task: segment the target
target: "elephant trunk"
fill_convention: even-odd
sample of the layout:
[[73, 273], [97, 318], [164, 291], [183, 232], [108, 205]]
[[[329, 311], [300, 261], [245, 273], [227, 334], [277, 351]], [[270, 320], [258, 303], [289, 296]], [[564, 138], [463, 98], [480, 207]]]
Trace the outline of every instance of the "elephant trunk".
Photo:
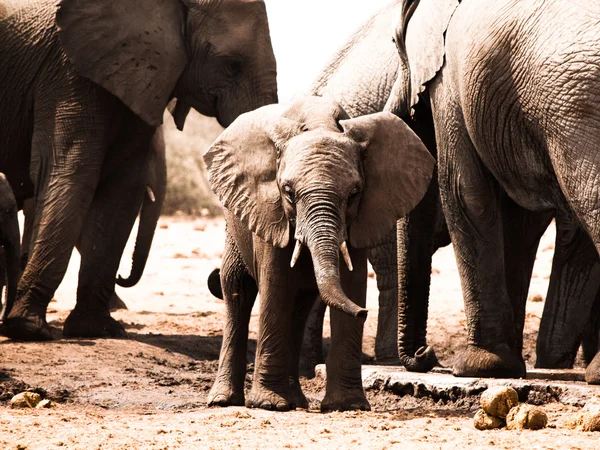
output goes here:
[[12, 308], [16, 297], [17, 287], [21, 274], [21, 259], [20, 236], [19, 227], [15, 211], [15, 217], [7, 227], [4, 238], [2, 243], [4, 252], [5, 262], [6, 291], [4, 305], [0, 313], [0, 324], [2, 324]]
[[[398, 356], [401, 363], [408, 371], [419, 372], [426, 372], [439, 364], [433, 348], [426, 345], [426, 339], [429, 287], [429, 278], [431, 270], [430, 249], [415, 245], [416, 235], [410, 232], [411, 225], [407, 217], [397, 222], [398, 244], [398, 284], [399, 288], [398, 309]], [[419, 258], [428, 260], [419, 262]]]
[[149, 163], [147, 186], [141, 210], [135, 246], [132, 261], [132, 269], [128, 278], [118, 277], [116, 281], [120, 287], [131, 287], [137, 284], [141, 278], [147, 262], [153, 239], [166, 194], [167, 175], [164, 138], [162, 127], [158, 128], [152, 141], [151, 156]]
[[339, 269], [340, 257], [340, 221], [338, 212], [334, 206], [322, 201], [317, 203], [320, 206], [313, 206], [307, 216], [308, 225], [306, 236], [306, 242], [311, 254], [318, 288], [323, 302], [328, 306], [339, 310], [356, 317], [366, 318], [367, 310], [357, 305], [345, 295], [341, 286]]

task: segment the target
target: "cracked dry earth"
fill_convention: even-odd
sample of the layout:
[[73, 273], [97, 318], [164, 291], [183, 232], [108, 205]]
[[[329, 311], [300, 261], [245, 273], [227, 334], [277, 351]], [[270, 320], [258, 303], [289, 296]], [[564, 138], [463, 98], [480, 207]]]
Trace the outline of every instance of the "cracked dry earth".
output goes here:
[[[600, 447], [600, 435], [567, 429], [565, 423], [578, 409], [559, 404], [545, 404], [551, 427], [541, 431], [478, 431], [474, 428], [472, 403], [446, 404], [375, 390], [367, 392], [373, 412], [318, 413], [319, 400], [324, 396], [324, 383], [321, 379], [303, 380], [303, 388], [310, 401], [310, 410], [281, 413], [241, 408], [206, 408], [206, 395], [215, 376], [225, 309], [224, 303], [212, 297], [206, 287], [206, 276], [219, 265], [224, 239], [223, 219], [189, 219], [178, 217], [161, 219], [152, 254], [143, 279], [137, 287], [117, 291], [130, 308], [113, 314], [127, 329], [130, 338], [123, 340], [62, 339], [60, 333], [63, 322], [74, 304], [78, 258], [75, 253], [67, 276], [49, 308], [48, 320], [56, 329], [56, 340], [49, 343], [15, 343], [0, 337], [0, 449], [171, 449], [366, 448], [370, 449], [417, 448], [530, 448], [591, 449]], [[449, 365], [454, 354], [465, 342], [465, 322], [459, 283], [451, 247], [437, 253], [434, 262], [429, 338], [443, 364]], [[531, 296], [545, 294], [552, 255], [554, 234], [552, 229], [542, 240], [531, 288]], [[8, 408], [11, 395], [26, 389], [34, 390], [55, 401], [55, 408], [40, 410], [15, 410]], [[368, 317], [363, 348], [367, 362], [372, 357], [377, 314], [377, 291], [372, 273], [369, 280]], [[544, 302], [528, 302], [525, 354], [529, 364], [533, 366], [535, 339]], [[252, 362], [257, 330], [256, 306], [251, 325], [248, 360]], [[121, 273], [128, 274], [129, 260], [124, 257]], [[250, 363], [247, 381], [251, 381], [252, 367]]]

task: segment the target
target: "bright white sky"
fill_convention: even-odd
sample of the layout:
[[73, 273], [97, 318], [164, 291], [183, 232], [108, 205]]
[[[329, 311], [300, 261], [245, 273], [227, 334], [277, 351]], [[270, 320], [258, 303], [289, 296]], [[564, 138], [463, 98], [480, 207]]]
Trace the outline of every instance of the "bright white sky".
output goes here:
[[376, 11], [392, 0], [265, 0], [269, 19], [272, 42], [278, 66], [279, 101], [285, 102], [290, 99], [294, 93], [304, 91], [310, 84], [323, 67], [356, 29]]

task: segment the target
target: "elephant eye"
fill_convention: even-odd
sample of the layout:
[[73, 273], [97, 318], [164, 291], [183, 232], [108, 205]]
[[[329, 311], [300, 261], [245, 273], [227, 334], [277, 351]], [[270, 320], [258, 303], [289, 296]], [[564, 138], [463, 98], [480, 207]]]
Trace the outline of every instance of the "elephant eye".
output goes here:
[[242, 60], [239, 58], [230, 58], [226, 60], [225, 65], [226, 70], [228, 74], [232, 77], [236, 77], [242, 72], [243, 66]]
[[360, 193], [360, 187], [358, 186], [356, 186], [350, 191], [349, 196], [350, 197], [354, 197]]
[[293, 188], [288, 184], [285, 184], [283, 187], [284, 194], [286, 198], [290, 203], [294, 203], [295, 201], [295, 196]]

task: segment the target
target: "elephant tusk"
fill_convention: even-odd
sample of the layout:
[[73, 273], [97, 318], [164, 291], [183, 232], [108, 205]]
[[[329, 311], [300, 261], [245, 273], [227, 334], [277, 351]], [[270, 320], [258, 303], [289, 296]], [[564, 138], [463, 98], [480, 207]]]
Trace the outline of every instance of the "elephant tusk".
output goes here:
[[292, 257], [290, 264], [290, 267], [293, 268], [297, 261], [300, 255], [302, 249], [302, 245], [300, 241], [297, 240], [296, 243]]
[[347, 266], [350, 271], [353, 271], [353, 267], [350, 255], [349, 254], [346, 242], [345, 240], [340, 246], [340, 249], [344, 258], [344, 260]]
[[152, 189], [148, 184], [146, 187], [146, 189], [148, 196], [153, 204], [156, 200], [155, 195]]

